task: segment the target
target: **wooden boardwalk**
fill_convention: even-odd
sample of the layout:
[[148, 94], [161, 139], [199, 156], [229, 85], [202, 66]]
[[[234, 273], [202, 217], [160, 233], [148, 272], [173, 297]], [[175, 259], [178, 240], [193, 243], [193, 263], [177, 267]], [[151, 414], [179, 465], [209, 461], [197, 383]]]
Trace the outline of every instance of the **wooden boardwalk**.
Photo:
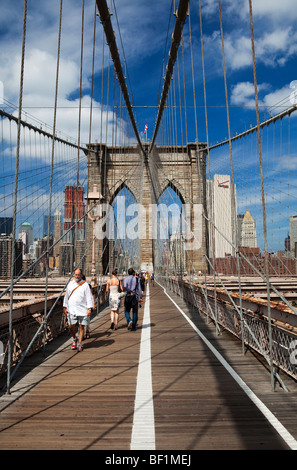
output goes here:
[[[257, 358], [249, 352], [242, 356], [240, 343], [226, 333], [218, 337], [213, 326], [196, 314], [191, 318], [199, 330], [200, 336], [159, 285], [149, 286], [149, 297], [139, 312], [138, 330], [134, 332], [127, 330], [122, 306], [118, 331], [111, 330], [108, 308], [91, 322], [91, 338], [85, 341], [83, 353], [72, 352], [70, 336], [67, 332], [48, 346], [46, 359], [38, 353], [24, 361], [13, 384], [10, 395], [3, 394], [0, 398], [0, 450], [97, 450], [114, 451], [136, 449], [172, 451], [214, 450], [227, 449], [233, 450], [262, 449], [288, 450], [296, 445], [297, 433], [297, 386], [291, 379], [284, 377], [289, 393], [277, 386], [275, 393], [271, 391], [269, 372]], [[205, 336], [232, 367], [231, 372], [240, 375], [249, 388], [245, 391], [204, 341]], [[248, 395], [250, 387], [256, 395], [260, 404], [255, 404]], [[186, 306], [174, 298], [184, 312], [191, 315]], [[264, 415], [259, 406], [267, 407], [272, 414]]]

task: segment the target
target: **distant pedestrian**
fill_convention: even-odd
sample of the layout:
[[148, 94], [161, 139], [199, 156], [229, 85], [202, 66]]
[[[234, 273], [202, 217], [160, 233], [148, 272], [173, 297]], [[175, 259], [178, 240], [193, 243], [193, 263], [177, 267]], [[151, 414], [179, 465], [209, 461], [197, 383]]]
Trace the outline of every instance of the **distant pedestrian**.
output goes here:
[[[69, 329], [73, 339], [72, 348], [74, 350], [82, 351], [82, 343], [84, 335], [84, 327], [89, 324], [91, 314], [93, 306], [93, 300], [90, 288], [87, 282], [83, 278], [82, 270], [78, 268], [75, 270], [74, 279], [70, 281], [66, 289], [63, 305], [64, 309], [64, 314], [68, 317]], [[79, 334], [78, 339], [76, 336], [76, 323], [79, 327]]]
[[145, 280], [144, 275], [143, 273], [139, 273], [139, 278], [141, 286], [141, 287], [143, 294], [145, 291]]
[[122, 282], [118, 280], [117, 276], [117, 272], [115, 269], [112, 273], [112, 277], [107, 283], [106, 288], [106, 292], [109, 293], [109, 303], [111, 314], [110, 312], [111, 318], [111, 324], [110, 328], [116, 330], [118, 327], [119, 311], [121, 299], [121, 292], [123, 292]]
[[[124, 279], [124, 289], [126, 292], [126, 294], [124, 306], [124, 310], [127, 323], [128, 329], [134, 331], [136, 330], [136, 326], [138, 319], [138, 302], [142, 300], [142, 291], [141, 286], [139, 280], [135, 276], [135, 272], [132, 267], [128, 271], [129, 276]], [[130, 314], [131, 308], [133, 313], [132, 320]]]
[[[84, 326], [84, 337], [87, 339], [91, 338], [90, 337], [90, 322], [89, 324]], [[92, 290], [91, 284], [89, 284], [90, 290], [91, 290], [91, 294], [93, 299], [93, 307], [92, 311], [96, 310], [95, 309], [95, 298], [93, 293]], [[86, 279], [85, 275], [82, 275], [82, 280], [86, 280]]]
[[152, 273], [150, 277], [151, 277], [151, 283], [153, 287], [154, 285], [154, 281], [155, 277], [154, 279], [154, 273]]

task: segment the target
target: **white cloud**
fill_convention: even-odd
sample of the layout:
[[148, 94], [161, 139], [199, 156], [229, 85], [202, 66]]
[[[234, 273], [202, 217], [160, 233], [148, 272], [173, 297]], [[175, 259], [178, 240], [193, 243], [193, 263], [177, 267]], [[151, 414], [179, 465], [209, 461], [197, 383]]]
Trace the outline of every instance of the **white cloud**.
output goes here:
[[[258, 0], [253, 2], [253, 10], [256, 64], [262, 63], [270, 67], [284, 66], [288, 60], [297, 55], [297, 42], [296, 23], [297, 17], [296, 0], [285, 0], [281, 2], [277, 1]], [[222, 16], [226, 64], [229, 72], [252, 68], [252, 56], [249, 11], [249, 6], [246, 0], [235, 1], [227, 0], [222, 3]], [[204, 38], [206, 46], [206, 54], [210, 54], [210, 63], [221, 61], [221, 40], [218, 2], [214, 0], [207, 0], [202, 3], [203, 18], [205, 22], [204, 31]], [[211, 33], [208, 28], [208, 23], [211, 19], [214, 23], [217, 29]]]
[[[256, 64], [262, 63], [268, 66], [274, 67], [279, 66], [284, 66], [288, 60], [297, 53], [297, 33], [291, 28], [283, 29], [279, 28], [271, 32], [269, 31], [263, 33], [255, 39], [255, 48]], [[251, 40], [250, 36], [245, 35], [240, 31], [234, 31], [228, 34], [224, 39], [226, 62], [231, 71], [243, 69], [252, 66], [252, 57]]]
[[280, 89], [274, 90], [273, 92], [266, 94], [262, 101], [263, 101], [263, 105], [270, 109], [272, 113], [273, 114], [278, 113], [282, 111], [286, 108], [292, 106], [292, 104], [290, 101], [290, 95], [292, 91], [289, 86], [288, 84]]
[[[53, 106], [55, 93], [56, 69], [56, 58], [47, 52], [37, 49], [32, 49], [27, 55], [25, 63], [23, 92], [24, 98], [23, 107]], [[7, 68], [4, 63], [0, 67], [0, 75], [4, 84], [5, 96], [10, 101], [17, 103], [17, 98], [19, 93], [20, 79], [20, 56], [14, 56]], [[78, 67], [73, 61], [62, 59], [60, 63], [59, 84], [59, 95], [64, 98], [76, 87], [79, 80], [79, 71]]]
[[262, 38], [257, 40], [256, 47], [256, 58], [260, 60], [267, 65], [276, 66], [274, 65], [279, 65], [283, 66], [286, 62], [291, 56], [296, 54], [297, 50], [296, 41], [297, 43], [297, 35], [294, 30], [290, 27], [291, 28], [283, 29], [279, 28], [271, 32], [267, 32], [263, 34]]
[[[232, 87], [231, 94], [231, 103], [234, 105], [246, 107], [250, 107], [255, 108], [255, 90], [254, 83], [250, 82], [240, 82]], [[258, 93], [259, 93], [268, 89], [269, 85], [265, 83], [261, 83], [263, 84], [258, 85]]]
[[[281, 2], [278, 0], [256, 0], [252, 2], [252, 11], [254, 20], [261, 19], [259, 20], [267, 19], [277, 24], [281, 22], [288, 23], [297, 18], [296, 0], [282, 0]], [[223, 18], [227, 16], [238, 17], [245, 21], [249, 21], [249, 2], [246, 0], [225, 0], [221, 2], [222, 6]], [[219, 9], [217, 0], [202, 0], [202, 11], [207, 17], [218, 13]]]
[[241, 36], [236, 38], [232, 35], [228, 35], [224, 41], [225, 45], [226, 62], [230, 70], [235, 70], [245, 68], [251, 65], [252, 61], [251, 42], [249, 37]]
[[[281, 2], [278, 0], [258, 0], [253, 2], [252, 8], [253, 12], [253, 16], [260, 18], [269, 18], [279, 25], [280, 21], [290, 22], [294, 19], [297, 19], [296, 0], [282, 0]], [[245, 15], [249, 12], [248, 2], [240, 0], [242, 2], [236, 2], [238, 10], [242, 12], [243, 15]]]
[[[289, 84], [281, 88], [269, 92], [271, 86], [267, 83], [258, 84], [258, 101], [259, 107], [273, 115], [277, 114], [292, 106], [290, 98], [292, 91]], [[244, 108], [255, 108], [255, 100], [254, 83], [246, 81], [248, 82], [240, 82], [232, 87], [231, 92], [230, 103], [235, 106], [241, 106]], [[291, 115], [295, 117], [295, 114]]]

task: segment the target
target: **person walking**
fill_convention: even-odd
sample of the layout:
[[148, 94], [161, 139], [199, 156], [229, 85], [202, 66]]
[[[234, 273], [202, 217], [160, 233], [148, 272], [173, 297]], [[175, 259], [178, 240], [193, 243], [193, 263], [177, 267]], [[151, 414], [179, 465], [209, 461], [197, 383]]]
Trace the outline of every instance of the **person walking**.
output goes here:
[[139, 275], [139, 279], [141, 286], [141, 288], [144, 295], [145, 289], [145, 281], [144, 274], [140, 272]]
[[154, 282], [155, 276], [154, 278], [154, 273], [152, 273], [151, 276], [151, 282], [152, 286], [154, 286]]
[[[66, 289], [63, 303], [64, 313], [67, 316], [69, 325], [69, 329], [73, 339], [72, 346], [72, 350], [83, 351], [82, 343], [84, 335], [84, 326], [89, 324], [91, 314], [93, 305], [93, 300], [90, 288], [87, 282], [83, 278], [82, 270], [79, 268], [74, 271], [74, 279], [70, 281]], [[76, 336], [76, 323], [79, 327], [79, 332], [78, 339]]]
[[[90, 322], [89, 324], [84, 326], [84, 338], [89, 339], [90, 337]], [[92, 311], [96, 310], [95, 309], [95, 298], [93, 293], [92, 290], [91, 284], [88, 284], [90, 288], [92, 297], [93, 299], [93, 307]], [[85, 275], [82, 275], [82, 280], [86, 280], [86, 279]]]
[[112, 278], [108, 280], [106, 287], [106, 292], [109, 293], [109, 301], [111, 320], [111, 324], [110, 328], [116, 330], [118, 327], [119, 311], [121, 299], [120, 299], [123, 289], [121, 281], [117, 277], [117, 272], [115, 269], [112, 273]]
[[[142, 301], [142, 291], [139, 279], [135, 277], [135, 272], [132, 267], [128, 271], [128, 276], [124, 280], [124, 289], [126, 293], [124, 308], [125, 317], [127, 322], [128, 329], [134, 331], [136, 330], [136, 326], [138, 319], [138, 304], [139, 300]], [[130, 314], [131, 308], [133, 313], [132, 320]]]

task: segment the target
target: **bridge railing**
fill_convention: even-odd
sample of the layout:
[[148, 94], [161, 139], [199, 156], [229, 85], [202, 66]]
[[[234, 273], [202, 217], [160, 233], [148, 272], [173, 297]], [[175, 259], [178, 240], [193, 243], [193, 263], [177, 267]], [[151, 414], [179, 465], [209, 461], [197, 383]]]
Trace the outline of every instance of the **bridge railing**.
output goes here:
[[[222, 329], [226, 330], [239, 339], [242, 343], [243, 354], [248, 349], [252, 350], [258, 354], [270, 365], [269, 327], [267, 318], [261, 314], [254, 313], [243, 307], [241, 317], [237, 310], [231, 302], [225, 299], [215, 297], [213, 291], [207, 292], [207, 296], [205, 296], [202, 288], [196, 285], [195, 286], [176, 277], [171, 279], [168, 277], [158, 277], [161, 283], [169, 288], [176, 294], [182, 297], [184, 301], [194, 307], [198, 313], [210, 322], [214, 322], [217, 326], [217, 332], [219, 335]], [[281, 370], [294, 379], [297, 379], [297, 336], [296, 329], [288, 325], [282, 325], [277, 321], [273, 321], [271, 326], [272, 332], [272, 362], [277, 370]]]
[[[57, 294], [48, 296], [47, 303], [48, 311], [52, 311], [45, 320], [44, 309], [45, 298], [37, 299], [19, 304], [15, 304], [13, 308], [13, 316], [12, 335], [9, 330], [8, 323], [3, 320], [0, 326], [0, 342], [1, 348], [0, 355], [0, 376], [6, 372], [8, 368], [8, 344], [11, 338], [12, 343], [11, 354], [11, 367], [15, 367], [19, 364], [21, 360], [39, 350], [55, 338], [67, 330], [68, 326], [66, 317], [63, 312], [63, 301], [64, 295]], [[92, 317], [104, 307], [106, 303], [106, 284], [102, 283], [98, 286], [91, 287], [94, 295], [96, 307], [92, 315]], [[9, 306], [6, 312], [3, 308], [1, 312], [1, 317], [9, 315]]]

